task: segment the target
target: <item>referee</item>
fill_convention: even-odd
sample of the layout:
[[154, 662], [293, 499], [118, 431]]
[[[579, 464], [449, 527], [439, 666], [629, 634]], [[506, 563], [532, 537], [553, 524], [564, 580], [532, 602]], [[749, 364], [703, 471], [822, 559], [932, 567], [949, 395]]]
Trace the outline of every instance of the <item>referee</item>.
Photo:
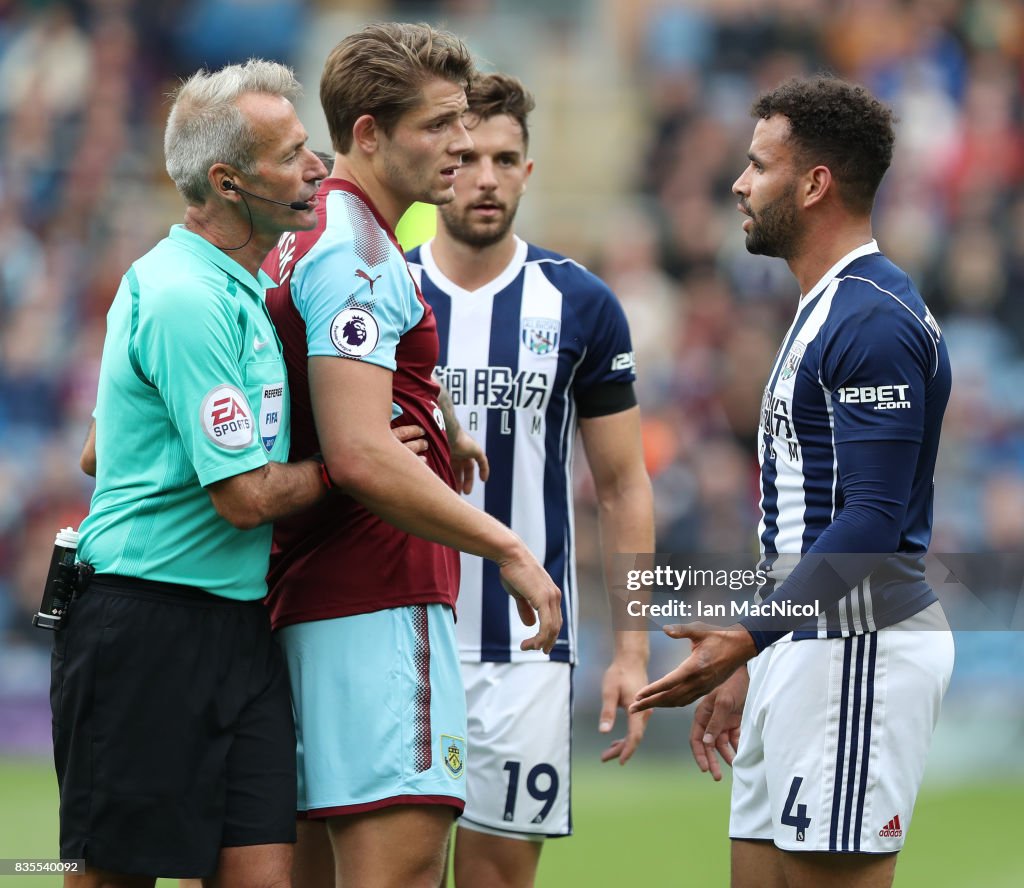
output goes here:
[[270, 279], [259, 266], [282, 232], [314, 227], [317, 184], [327, 170], [306, 145], [307, 135], [290, 103], [300, 88], [289, 68], [254, 59], [211, 74], [201, 70], [178, 88], [165, 131], [166, 168], [186, 202], [185, 220], [125, 273], [109, 313], [97, 398], [95, 433], [87, 444], [82, 465], [97, 464], [97, 487], [82, 529], [78, 557], [96, 571], [55, 636], [51, 693], [55, 762], [60, 791], [60, 856], [86, 860], [85, 874], [65, 877], [72, 886], [152, 886], [156, 876], [212, 878], [223, 888], [288, 885], [295, 830], [295, 746], [287, 679], [263, 603], [273, 521], [325, 496], [320, 464], [313, 459], [289, 465], [289, 391], [281, 347], [262, 300]]

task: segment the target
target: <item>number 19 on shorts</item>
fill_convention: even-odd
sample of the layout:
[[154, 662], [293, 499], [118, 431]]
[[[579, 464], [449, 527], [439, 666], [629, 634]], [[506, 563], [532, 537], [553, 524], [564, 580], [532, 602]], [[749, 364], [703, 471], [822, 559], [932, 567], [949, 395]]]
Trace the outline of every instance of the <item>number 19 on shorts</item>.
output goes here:
[[[549, 763], [540, 763], [530, 769], [525, 778], [525, 790], [533, 801], [529, 802], [522, 800], [524, 804], [543, 803], [531, 820], [535, 824], [542, 823], [556, 801], [559, 789], [559, 779], [556, 769]], [[508, 784], [503, 815], [504, 820], [510, 822], [515, 819], [522, 771], [521, 762], [508, 759], [504, 764], [504, 769], [508, 775]]]

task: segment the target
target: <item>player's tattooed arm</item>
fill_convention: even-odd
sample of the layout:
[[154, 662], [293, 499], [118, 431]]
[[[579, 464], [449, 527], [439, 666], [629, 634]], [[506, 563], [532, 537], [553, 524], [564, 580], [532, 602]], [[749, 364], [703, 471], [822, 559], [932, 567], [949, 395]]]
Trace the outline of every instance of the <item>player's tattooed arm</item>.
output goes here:
[[435, 373], [434, 380], [439, 384], [438, 406], [441, 411], [444, 420], [446, 432], [450, 446], [454, 447], [456, 440], [461, 429], [461, 425], [456, 415], [453, 401], [449, 392]]
[[435, 375], [435, 379], [440, 387], [438, 406], [442, 414], [451, 451], [451, 463], [456, 479], [456, 489], [467, 495], [471, 492], [474, 483], [475, 471], [478, 471], [481, 481], [486, 482], [489, 475], [489, 463], [485, 452], [480, 444], [463, 429], [455, 413], [455, 407], [449, 392]]

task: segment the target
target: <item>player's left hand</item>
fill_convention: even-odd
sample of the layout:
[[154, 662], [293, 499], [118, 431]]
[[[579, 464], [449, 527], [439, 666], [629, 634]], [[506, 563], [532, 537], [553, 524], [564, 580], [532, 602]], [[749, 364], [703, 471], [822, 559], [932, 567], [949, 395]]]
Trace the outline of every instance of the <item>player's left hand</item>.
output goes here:
[[731, 766], [738, 748], [741, 720], [749, 683], [749, 674], [746, 666], [741, 666], [733, 675], [703, 698], [695, 709], [690, 734], [690, 745], [695, 760], [701, 772], [709, 772], [716, 782], [722, 780], [722, 771], [718, 759], [718, 755]]
[[545, 653], [550, 653], [556, 643], [562, 623], [561, 592], [549, 574], [520, 539], [518, 551], [506, 561], [499, 562], [501, 584], [514, 600], [520, 617], [524, 625], [533, 626], [539, 622], [538, 631], [533, 637], [521, 641], [520, 650], [541, 650]]
[[[617, 655], [604, 674], [602, 685], [602, 707], [599, 719], [599, 733], [609, 733], [613, 730], [618, 708], [627, 709], [639, 690], [648, 683], [645, 657]], [[601, 762], [617, 759], [622, 766], [630, 759], [643, 738], [651, 712], [627, 713], [627, 736], [614, 740], [601, 754]]]
[[722, 628], [698, 622], [687, 624], [665, 626], [664, 632], [672, 638], [689, 638], [693, 646], [690, 655], [674, 670], [639, 691], [629, 711], [634, 714], [655, 707], [685, 706], [708, 693], [732, 675], [737, 668], [757, 653], [753, 640], [748, 631], [740, 624]]
[[455, 440], [451, 447], [451, 464], [456, 480], [456, 490], [468, 495], [472, 490], [475, 476], [475, 467], [479, 472], [480, 480], [485, 483], [489, 476], [489, 463], [486, 455], [480, 444], [462, 428], [460, 427]]

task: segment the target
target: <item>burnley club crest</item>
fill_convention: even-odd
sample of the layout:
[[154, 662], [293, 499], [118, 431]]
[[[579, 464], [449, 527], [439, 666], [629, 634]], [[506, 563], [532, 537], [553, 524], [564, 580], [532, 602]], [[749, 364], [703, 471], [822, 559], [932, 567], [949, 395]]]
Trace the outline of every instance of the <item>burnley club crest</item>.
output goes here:
[[465, 739], [441, 733], [441, 751], [444, 768], [451, 778], [458, 779], [463, 775], [465, 768]]

